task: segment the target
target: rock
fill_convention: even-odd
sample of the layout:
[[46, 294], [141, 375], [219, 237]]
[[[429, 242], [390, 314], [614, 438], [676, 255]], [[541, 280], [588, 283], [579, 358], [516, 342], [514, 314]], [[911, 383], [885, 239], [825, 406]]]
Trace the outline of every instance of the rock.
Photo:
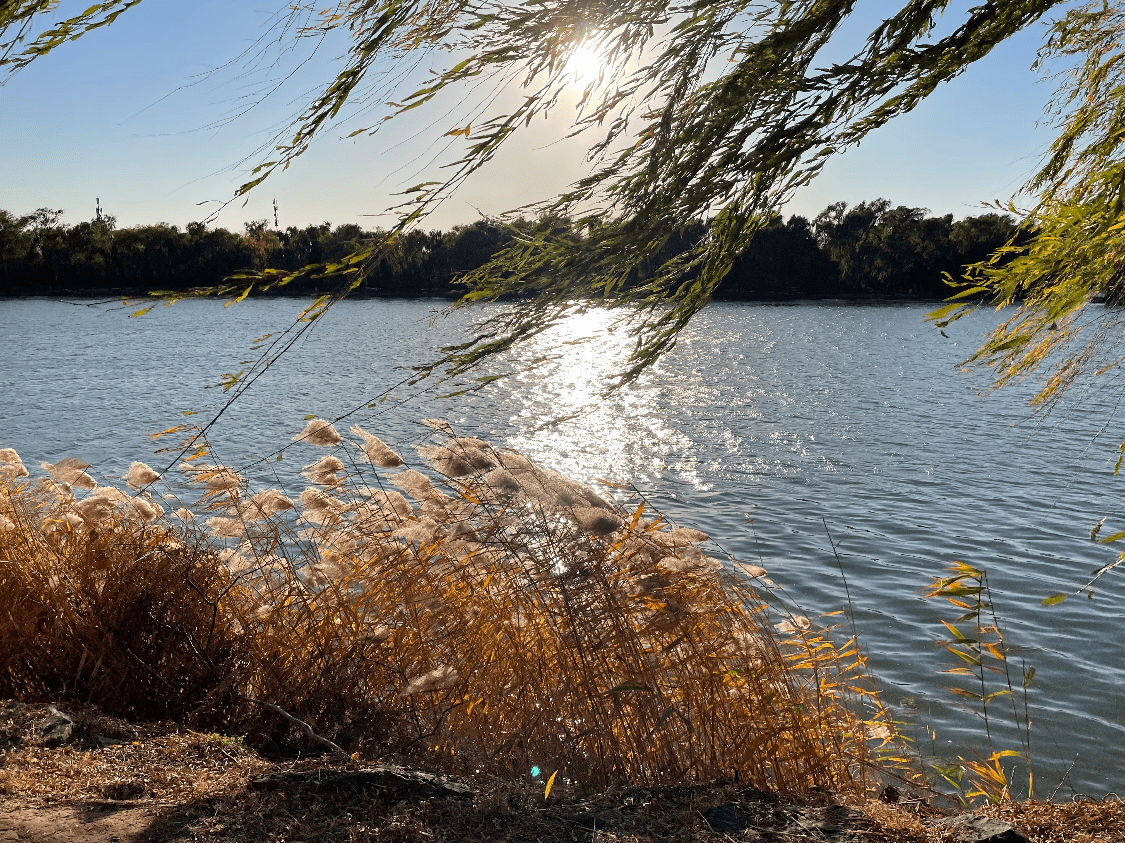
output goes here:
[[1009, 824], [1001, 820], [973, 814], [965, 814], [940, 820], [939, 824], [951, 829], [959, 843], [1029, 843], [1028, 839], [1019, 833]]
[[731, 803], [726, 803], [721, 805], [713, 807], [702, 812], [704, 817], [714, 832], [720, 833], [734, 831], [742, 831], [750, 827], [749, 821], [737, 807]]
[[56, 748], [68, 742], [73, 735], [76, 727], [75, 720], [52, 705], [49, 709], [49, 715], [39, 725], [43, 744], [50, 748]]

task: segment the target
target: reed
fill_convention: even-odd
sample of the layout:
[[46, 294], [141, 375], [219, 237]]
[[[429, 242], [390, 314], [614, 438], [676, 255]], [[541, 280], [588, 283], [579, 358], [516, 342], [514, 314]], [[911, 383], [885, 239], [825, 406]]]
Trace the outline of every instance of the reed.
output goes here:
[[[320, 455], [304, 469], [309, 486], [292, 500], [282, 489], [255, 489], [201, 447], [183, 464], [195, 500], [169, 515], [147, 491], [131, 495], [113, 487], [76, 488], [77, 460], [32, 481], [14, 451], [0, 454], [0, 694], [30, 701], [74, 697], [120, 715], [173, 718], [275, 746], [316, 737], [364, 756], [415, 755], [446, 771], [513, 775], [539, 767], [581, 786], [702, 781], [730, 777], [770, 791], [800, 792], [816, 786], [848, 791], [871, 783], [873, 746], [890, 740], [889, 718], [870, 686], [854, 640], [838, 647], [824, 629], [772, 610], [754, 584], [766, 571], [708, 557], [704, 533], [670, 525], [635, 498], [617, 502], [522, 457], [434, 422], [417, 460], [405, 459], [371, 433], [353, 427], [354, 441], [317, 419], [295, 438]], [[155, 472], [135, 462], [126, 478], [134, 487], [155, 482]]]

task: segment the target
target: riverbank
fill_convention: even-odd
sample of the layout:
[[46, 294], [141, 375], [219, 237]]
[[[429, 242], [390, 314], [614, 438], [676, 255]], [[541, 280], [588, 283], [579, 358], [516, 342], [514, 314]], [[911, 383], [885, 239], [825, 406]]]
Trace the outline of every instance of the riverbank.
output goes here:
[[41, 843], [65, 840], [75, 843], [179, 843], [216, 840], [256, 843], [270, 841], [514, 841], [573, 843], [580, 841], [788, 841], [894, 841], [904, 843], [949, 843], [956, 840], [1109, 843], [1125, 840], [1125, 803], [1007, 803], [975, 811], [976, 835], [966, 817], [935, 806], [932, 796], [885, 791], [882, 800], [820, 792], [795, 800], [729, 782], [583, 792], [577, 784], [559, 781], [544, 799], [544, 776], [451, 780], [358, 754], [343, 762], [330, 756], [270, 759], [251, 749], [238, 737], [197, 733], [175, 724], [137, 724], [105, 716], [95, 708], [61, 703], [55, 706], [0, 702], [0, 842]]

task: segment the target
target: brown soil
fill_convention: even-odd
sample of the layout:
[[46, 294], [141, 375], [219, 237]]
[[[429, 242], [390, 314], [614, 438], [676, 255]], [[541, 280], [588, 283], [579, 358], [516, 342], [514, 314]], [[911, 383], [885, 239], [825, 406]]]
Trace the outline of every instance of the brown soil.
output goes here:
[[[895, 804], [822, 793], [788, 800], [733, 784], [627, 789], [581, 796], [559, 782], [545, 800], [543, 780], [455, 782], [357, 758], [320, 757], [281, 761], [267, 760], [235, 739], [192, 732], [174, 724], [134, 725], [76, 705], [47, 706], [0, 702], [0, 843], [182, 843], [224, 840], [240, 843], [391, 841], [413, 843], [476, 841], [562, 843], [660, 843], [667, 841], [745, 843], [861, 843], [953, 843], [955, 838], [929, 800], [903, 797]], [[1005, 819], [1034, 843], [1125, 843], [1125, 804], [1115, 803], [1012, 803], [979, 812]], [[43, 724], [59, 710], [74, 721], [68, 733], [48, 733]]]

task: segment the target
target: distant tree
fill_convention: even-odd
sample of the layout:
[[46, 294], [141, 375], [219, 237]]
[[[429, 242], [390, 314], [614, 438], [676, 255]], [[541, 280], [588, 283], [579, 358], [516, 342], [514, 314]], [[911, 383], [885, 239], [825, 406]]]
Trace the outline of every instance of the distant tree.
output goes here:
[[13, 289], [13, 274], [17, 269], [27, 272], [26, 265], [31, 239], [28, 230], [29, 217], [17, 217], [5, 210], [0, 210], [0, 280], [7, 289]]
[[717, 300], [738, 300], [812, 298], [841, 295], [838, 270], [819, 245], [808, 220], [794, 215], [785, 223], [779, 214], [771, 223], [757, 234], [746, 249], [734, 262], [730, 274], [713, 294]]
[[960, 277], [965, 267], [985, 260], [998, 248], [1006, 244], [1017, 236], [1017, 227], [1014, 218], [1007, 214], [990, 213], [966, 218], [953, 223], [949, 235], [950, 246], [956, 256], [960, 269], [948, 271], [955, 278]]

